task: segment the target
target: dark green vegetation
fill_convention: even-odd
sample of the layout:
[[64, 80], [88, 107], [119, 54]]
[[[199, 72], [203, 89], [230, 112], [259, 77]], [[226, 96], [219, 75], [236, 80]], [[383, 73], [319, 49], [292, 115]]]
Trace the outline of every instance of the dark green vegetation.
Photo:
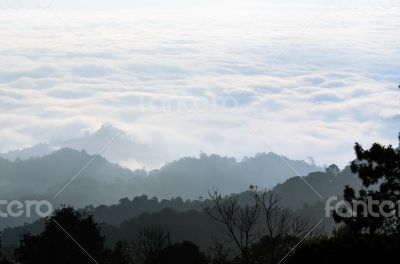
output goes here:
[[[132, 200], [125, 198], [120, 200], [119, 204], [110, 206], [90, 206], [78, 211], [70, 207], [60, 208], [50, 217], [22, 227], [5, 229], [2, 235], [9, 257], [20, 263], [111, 263], [153, 264], [170, 263], [195, 264], [200, 263], [225, 264], [332, 263], [374, 263], [378, 261], [392, 261], [400, 258], [400, 232], [397, 207], [385, 208], [394, 214], [387, 217], [363, 217], [359, 215], [347, 218], [334, 214], [335, 226], [330, 218], [324, 219], [324, 204], [309, 188], [301, 179], [292, 178], [269, 191], [252, 185], [249, 190], [239, 194], [223, 195], [216, 189], [211, 189], [208, 198], [203, 200], [185, 201], [180, 198], [165, 200], [140, 196]], [[325, 172], [310, 173], [305, 179], [325, 197], [343, 192], [344, 199], [349, 202], [364, 200], [371, 196], [381, 201], [397, 201], [400, 197], [400, 152], [392, 147], [375, 144], [367, 151], [356, 143], [355, 149], [357, 158], [349, 167], [340, 172], [335, 165], [328, 167]], [[1, 263], [11, 263], [0, 250]], [[361, 182], [354, 176], [359, 175]], [[320, 226], [319, 218], [324, 221]], [[9, 246], [14, 243], [14, 250]]]

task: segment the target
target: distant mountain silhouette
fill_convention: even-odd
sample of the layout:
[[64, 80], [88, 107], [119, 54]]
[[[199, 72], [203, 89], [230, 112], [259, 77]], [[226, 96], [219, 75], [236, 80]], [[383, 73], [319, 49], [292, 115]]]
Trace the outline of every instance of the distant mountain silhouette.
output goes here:
[[252, 157], [238, 161], [234, 158], [202, 154], [198, 157], [186, 157], [173, 162], [166, 165], [159, 170], [150, 171], [145, 186], [146, 194], [169, 198], [171, 194], [187, 198], [198, 198], [194, 195], [207, 195], [207, 191], [213, 187], [220, 188], [225, 193], [235, 193], [240, 192], [248, 188], [250, 184], [256, 184], [263, 187], [271, 188], [280, 182], [284, 181], [290, 177], [295, 176], [297, 171], [301, 175], [306, 175], [311, 172], [321, 170], [321, 168], [303, 161], [296, 161], [271, 153], [260, 153]]
[[45, 143], [41, 143], [33, 146], [7, 152], [0, 154], [0, 157], [14, 161], [17, 159], [26, 160], [30, 158], [35, 158], [42, 157], [51, 153], [56, 150], [63, 148], [71, 148], [79, 151], [84, 150], [91, 154], [100, 154], [109, 161], [118, 163], [125, 167], [136, 168], [147, 165], [151, 167], [158, 167], [164, 162], [165, 156], [161, 155], [156, 149], [151, 148], [144, 144], [139, 142], [134, 138], [130, 136], [123, 131], [108, 124], [103, 124], [98, 130], [91, 132], [87, 132], [80, 137], [62, 140], [55, 140]]
[[51, 142], [51, 144], [60, 147], [66, 147], [78, 150], [84, 150], [91, 154], [100, 154], [108, 160], [112, 162], [116, 162], [129, 167], [129, 162], [134, 162], [148, 164], [153, 167], [161, 164], [163, 160], [161, 156], [156, 149], [153, 149], [144, 144], [139, 142], [134, 138], [130, 136], [123, 131], [109, 124], [104, 124], [101, 128], [93, 132], [88, 132], [81, 137], [70, 139]]
[[49, 145], [49, 144], [45, 143], [42, 143], [29, 147], [0, 154], [0, 158], [8, 159], [12, 161], [16, 160], [17, 159], [26, 160], [31, 158], [40, 157], [47, 155], [51, 153], [56, 150], [56, 148]]
[[[80, 151], [64, 148], [39, 158], [33, 158], [23, 161], [21, 160], [11, 161], [4, 159], [0, 159], [0, 170], [2, 175], [0, 188], [4, 188], [1, 193], [11, 193], [13, 197], [17, 190], [25, 190], [19, 194], [42, 194], [52, 187], [63, 183], [67, 181], [83, 168], [94, 156], [90, 155], [84, 151]], [[109, 162], [99, 155], [86, 169], [80, 173], [80, 177], [87, 177], [96, 179], [99, 182], [109, 182], [117, 178], [132, 178], [133, 174], [132, 172], [117, 165]]]
[[[84, 151], [92, 155], [99, 154], [110, 162], [117, 163], [121, 166], [133, 170], [140, 169], [146, 167], [151, 169], [158, 168], [166, 164], [169, 159], [170, 155], [161, 151], [157, 147], [152, 147], [140, 142], [136, 139], [120, 129], [106, 123], [101, 126], [98, 130], [85, 132], [85, 134], [79, 137], [60, 140], [60, 139], [38, 144], [33, 146], [11, 151], [4, 153], [0, 153], [0, 157], [8, 160], [15, 161], [16, 159], [27, 160], [31, 158], [40, 158], [63, 148], [68, 148], [80, 151]], [[242, 162], [246, 171], [251, 168], [251, 174], [258, 174], [264, 173], [268, 176], [273, 172], [278, 180], [274, 184], [296, 174], [286, 163], [293, 165], [296, 171], [301, 175], [305, 175], [312, 171], [317, 171], [322, 169], [311, 162], [311, 164], [301, 160], [296, 161], [281, 157], [271, 152], [269, 153], [259, 153], [255, 157], [245, 158]], [[180, 164], [191, 161], [186, 159], [181, 159]], [[169, 165], [171, 170], [176, 162], [171, 162]], [[282, 165], [288, 168], [281, 170]], [[224, 163], [226, 161], [215, 161]], [[252, 177], [249, 173], [247, 177]], [[260, 167], [263, 171], [259, 171]]]
[[[168, 164], [157, 170], [148, 171], [142, 170], [131, 171], [109, 162], [104, 157], [91, 155], [84, 151], [78, 151], [67, 148], [63, 148], [43, 157], [26, 160], [11, 161], [4, 159], [0, 159], [0, 170], [3, 176], [0, 183], [0, 190], [6, 197], [15, 198], [16, 193], [27, 195], [46, 195], [54, 193], [79, 172], [79, 176], [65, 192], [66, 202], [78, 205], [109, 203], [115, 202], [123, 196], [131, 197], [145, 193], [151, 196], [156, 196], [162, 198], [167, 198], [179, 196], [186, 198], [195, 198], [206, 195], [208, 190], [213, 187], [223, 188], [225, 193], [239, 192], [247, 188], [251, 183], [270, 188], [296, 174], [291, 168], [305, 175], [320, 168], [302, 161], [294, 161], [277, 155], [273, 153], [264, 153], [239, 161], [233, 158], [202, 154], [200, 157], [186, 157]], [[90, 166], [84, 166], [90, 161]], [[76, 204], [81, 197], [80, 203]]]

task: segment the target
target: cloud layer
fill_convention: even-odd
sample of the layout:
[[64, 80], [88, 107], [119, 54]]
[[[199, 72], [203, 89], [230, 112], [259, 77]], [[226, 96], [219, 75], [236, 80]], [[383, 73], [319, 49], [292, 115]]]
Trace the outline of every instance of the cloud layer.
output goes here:
[[351, 6], [340, 3], [327, 6], [315, 3], [267, 5], [260, 1], [219, 1], [214, 4], [184, 5], [177, 0], [173, 8], [163, 9], [156, 4], [148, 6], [130, 4], [127, 10], [68, 10], [54, 8], [30, 9], [4, 8], [0, 17], [1, 54], [0, 69], [0, 108], [1, 136], [0, 150], [5, 151], [44, 141], [72, 138], [81, 135], [85, 130], [98, 128], [101, 124], [109, 122], [129, 132], [143, 143], [164, 150], [166, 161], [185, 155], [192, 155], [202, 151], [243, 157], [257, 152], [272, 151], [296, 158], [314, 157], [319, 164], [335, 162], [344, 165], [352, 156], [352, 144], [357, 141], [367, 144], [377, 141], [394, 144], [399, 122], [398, 64], [400, 60], [398, 27], [400, 26], [399, 10], [387, 4], [377, 8], [367, 5]]

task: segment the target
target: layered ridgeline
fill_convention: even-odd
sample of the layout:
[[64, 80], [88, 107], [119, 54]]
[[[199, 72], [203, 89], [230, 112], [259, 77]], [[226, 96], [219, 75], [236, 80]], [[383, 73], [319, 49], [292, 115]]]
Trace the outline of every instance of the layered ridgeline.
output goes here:
[[[321, 199], [305, 181], [315, 188], [324, 197], [340, 194], [346, 184], [359, 187], [358, 179], [346, 168], [342, 171], [329, 171], [325, 173], [323, 169], [307, 162], [292, 160], [273, 153], [263, 153], [241, 160], [229, 157], [201, 154], [196, 157], [187, 157], [171, 162], [156, 170], [129, 170], [101, 156], [96, 156], [93, 151], [95, 143], [111, 136], [116, 130], [108, 125], [96, 132], [88, 134], [80, 138], [62, 142], [58, 141], [58, 146], [43, 144], [27, 149], [5, 154], [0, 159], [0, 190], [3, 199], [17, 199], [21, 200], [32, 199], [45, 199], [51, 201], [56, 207], [62, 204], [73, 206], [94, 214], [97, 221], [105, 224], [108, 228], [122, 230], [120, 234], [126, 234], [121, 226], [124, 222], [141, 223], [144, 216], [147, 221], [160, 221], [160, 212], [167, 208], [173, 208], [165, 214], [171, 217], [171, 225], [178, 214], [205, 220], [202, 209], [209, 190], [216, 186], [223, 194], [240, 193], [248, 189], [249, 185], [256, 185], [263, 188], [273, 188], [282, 199], [282, 205], [305, 215], [317, 217], [323, 213]], [[40, 230], [40, 221], [34, 224], [14, 229], [8, 229], [2, 234], [6, 238], [5, 242], [18, 239], [25, 229]], [[36, 221], [36, 217], [28, 218], [2, 218], [0, 229], [19, 226]], [[119, 137], [119, 148], [126, 144], [126, 149], [133, 149], [136, 143], [125, 135]], [[115, 160], [129, 157], [133, 152], [128, 151], [119, 158], [111, 153], [103, 153]], [[302, 180], [294, 171], [307, 176]], [[63, 144], [76, 148], [62, 148]], [[142, 146], [142, 152], [146, 153], [146, 147]], [[76, 150], [84, 148], [91, 150]]]
[[[302, 161], [296, 161], [270, 153], [264, 153], [239, 161], [233, 158], [202, 154], [198, 157], [187, 157], [167, 164], [159, 169], [150, 171], [142, 170], [132, 171], [110, 162], [102, 157], [89, 154], [85, 151], [81, 151], [65, 148], [39, 158], [12, 161], [0, 158], [0, 170], [2, 175], [0, 185], [0, 191], [4, 199], [17, 199], [36, 196], [48, 199], [54, 195], [73, 178], [77, 176], [53, 202], [62, 203], [80, 207], [89, 204], [97, 205], [115, 203], [122, 197], [132, 197], [143, 194], [164, 198], [179, 197], [194, 199], [200, 196], [206, 196], [209, 189], [213, 187], [221, 188], [224, 193], [240, 192], [248, 188], [250, 184], [271, 188], [277, 184], [295, 175], [291, 167], [303, 175], [320, 170], [320, 168]], [[89, 166], [84, 166], [90, 162]]]
[[[66, 139], [57, 139], [20, 149], [7, 152], [0, 153], [0, 158], [6, 159], [11, 161], [22, 160], [27, 160], [31, 158], [38, 158], [43, 157], [63, 148], [68, 148], [80, 151], [82, 150], [92, 155], [100, 153], [104, 158], [113, 163], [117, 163], [123, 167], [133, 170], [144, 167], [149, 168], [160, 168], [167, 161], [175, 160], [185, 155], [172, 154], [168, 149], [168, 146], [163, 146], [155, 145], [149, 142], [145, 143], [120, 129], [116, 128], [109, 124], [105, 124], [97, 130], [84, 132], [84, 134], [78, 137]], [[305, 162], [299, 161], [296, 168], [299, 168], [301, 174], [321, 169], [313, 164], [306, 164]], [[249, 159], [255, 163], [265, 161], [261, 159]], [[274, 170], [274, 164], [269, 163], [271, 170]], [[277, 164], [277, 168], [281, 168], [281, 164]], [[286, 175], [284, 171], [282, 175]]]
[[[54, 140], [23, 149], [0, 154], [0, 190], [3, 199], [16, 199], [34, 197], [51, 198], [73, 178], [77, 178], [52, 202], [68, 204], [80, 207], [89, 204], [95, 205], [116, 203], [122, 196], [133, 197], [144, 193], [150, 196], [155, 196], [162, 198], [180, 197], [193, 199], [207, 195], [207, 191], [213, 187], [221, 188], [224, 193], [241, 192], [251, 184], [270, 188], [299, 173], [303, 175], [316, 171], [322, 171], [321, 167], [302, 161], [291, 160], [273, 153], [261, 153], [254, 156], [240, 161], [233, 158], [202, 154], [197, 157], [186, 157], [166, 164], [159, 169], [151, 170], [128, 170], [126, 164], [133, 160], [137, 164], [154, 164], [160, 161], [161, 153], [137, 140], [111, 125], [103, 125], [98, 131], [84, 133], [81, 137], [63, 140]], [[101, 157], [95, 154], [100, 151], [98, 147], [112, 141], [101, 153]]]
[[[87, 206], [81, 210], [94, 216], [97, 222], [101, 223], [102, 232], [107, 238], [106, 243], [111, 247], [118, 240], [133, 240], [137, 232], [147, 225], [159, 225], [171, 231], [173, 238], [177, 240], [190, 240], [204, 248], [211, 245], [213, 236], [223, 237], [221, 226], [210, 218], [203, 210], [207, 199], [197, 200], [185, 200], [179, 197], [171, 199], [161, 199], [143, 195], [132, 198], [122, 198], [114, 205]], [[340, 196], [345, 185], [350, 185], [356, 188], [361, 186], [358, 177], [350, 172], [347, 166], [343, 171], [327, 170], [323, 172], [313, 172], [306, 176], [303, 180], [298, 177], [293, 177], [280, 184], [276, 185], [272, 190], [282, 198], [281, 205], [290, 208], [296, 215], [313, 222], [319, 221], [325, 214], [324, 208], [325, 202], [303, 181], [306, 181], [326, 199], [330, 196], [336, 195]], [[9, 250], [19, 243], [19, 239], [24, 232], [29, 232], [35, 234], [41, 232], [44, 226], [44, 220], [39, 220], [33, 223], [18, 227], [4, 229], [2, 233], [2, 240]], [[331, 231], [334, 226], [333, 219], [325, 219], [324, 224], [325, 231]], [[250, 192], [246, 191], [240, 194], [243, 200], [250, 199]]]

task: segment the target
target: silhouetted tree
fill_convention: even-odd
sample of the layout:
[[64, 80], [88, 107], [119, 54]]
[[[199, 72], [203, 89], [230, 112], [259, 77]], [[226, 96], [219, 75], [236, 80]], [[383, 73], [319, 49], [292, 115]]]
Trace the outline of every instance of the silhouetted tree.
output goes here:
[[257, 260], [260, 263], [271, 263], [273, 264], [279, 261], [282, 256], [282, 252], [286, 252], [285, 249], [294, 244], [300, 239], [297, 238], [304, 236], [310, 229], [309, 223], [299, 217], [294, 217], [291, 211], [281, 205], [281, 200], [273, 191], [269, 191], [265, 189], [260, 190], [255, 186], [250, 186], [250, 190], [251, 190], [257, 203], [261, 209], [262, 216], [262, 225], [265, 226], [265, 234], [262, 239], [253, 245], [252, 250], [253, 258]]
[[233, 194], [223, 198], [215, 188], [213, 192], [209, 192], [210, 199], [206, 206], [206, 212], [215, 220], [221, 223], [225, 226], [228, 235], [241, 253], [242, 261], [247, 264], [250, 262], [249, 249], [252, 243], [259, 237], [259, 233], [257, 231], [257, 223], [260, 213], [260, 209], [258, 203], [254, 203], [254, 205], [241, 205], [239, 202], [239, 195]]
[[[353, 205], [352, 208], [342, 207], [341, 212], [348, 215], [346, 216], [336, 212], [333, 214], [335, 221], [344, 223], [347, 227], [349, 231], [354, 233], [367, 232], [373, 234], [379, 232], [389, 233], [400, 232], [399, 204], [400, 196], [400, 151], [395, 149], [390, 145], [386, 147], [376, 143], [368, 150], [364, 150], [360, 144], [356, 143], [354, 147], [357, 159], [352, 162], [350, 167], [353, 173], [357, 173], [362, 182], [364, 187], [356, 193], [353, 188], [346, 186], [344, 192], [344, 198], [348, 203]], [[371, 206], [373, 212], [365, 212], [365, 208], [361, 206], [353, 206], [362, 202]], [[387, 215], [383, 215], [379, 210], [379, 205], [385, 205], [381, 207]], [[369, 201], [376, 201], [374, 204]]]
[[38, 235], [25, 234], [21, 240], [20, 247], [15, 251], [19, 262], [23, 264], [52, 264], [56, 263], [61, 264], [68, 263], [81, 264], [93, 262], [93, 258], [98, 262], [103, 261], [105, 256], [104, 245], [104, 238], [100, 235], [99, 228], [91, 216], [84, 215], [70, 207], [56, 210], [52, 216], [46, 219], [46, 223], [45, 230]]

